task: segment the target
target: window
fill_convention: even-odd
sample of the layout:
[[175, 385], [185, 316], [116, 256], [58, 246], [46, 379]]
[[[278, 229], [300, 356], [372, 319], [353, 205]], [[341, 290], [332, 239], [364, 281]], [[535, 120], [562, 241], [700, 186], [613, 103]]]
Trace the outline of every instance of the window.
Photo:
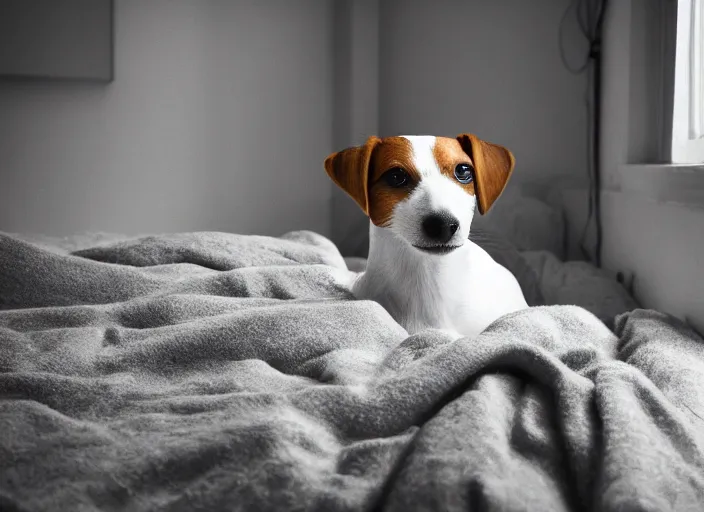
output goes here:
[[672, 162], [678, 164], [704, 163], [704, 0], [678, 0], [674, 100], [672, 139]]

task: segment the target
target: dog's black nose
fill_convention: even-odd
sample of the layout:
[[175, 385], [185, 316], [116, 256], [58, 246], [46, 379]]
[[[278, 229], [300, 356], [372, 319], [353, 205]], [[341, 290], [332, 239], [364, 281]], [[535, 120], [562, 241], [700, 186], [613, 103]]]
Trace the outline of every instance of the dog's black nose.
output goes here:
[[446, 214], [431, 214], [423, 219], [422, 224], [423, 233], [431, 240], [443, 244], [449, 241], [455, 233], [459, 227], [459, 221], [453, 216]]

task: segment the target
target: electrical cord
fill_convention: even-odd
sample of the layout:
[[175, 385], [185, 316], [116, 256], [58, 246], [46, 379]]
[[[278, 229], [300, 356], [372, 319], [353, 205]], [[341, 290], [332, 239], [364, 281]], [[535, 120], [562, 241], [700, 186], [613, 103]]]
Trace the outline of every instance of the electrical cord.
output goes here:
[[602, 0], [597, 3], [598, 7], [598, 12], [594, 34], [591, 45], [589, 54], [594, 66], [593, 87], [594, 94], [593, 111], [593, 125], [594, 137], [592, 146], [593, 150], [594, 186], [594, 204], [596, 232], [595, 249], [595, 264], [600, 269], [602, 265], [601, 259], [602, 255], [603, 231], [601, 209], [601, 164], [600, 160], [601, 146], [600, 129], [601, 115], [602, 55], [602, 44], [603, 24], [608, 0]]
[[[587, 166], [589, 182], [589, 196], [587, 218], [580, 240], [580, 247], [585, 257], [593, 261], [597, 267], [601, 267], [601, 259], [603, 231], [602, 227], [600, 194], [601, 186], [600, 163], [600, 115], [601, 93], [601, 57], [603, 24], [608, 0], [573, 0], [565, 10], [560, 23], [558, 32], [560, 57], [565, 68], [571, 73], [577, 75], [587, 72], [587, 91], [585, 100], [587, 112]], [[581, 34], [588, 43], [588, 51], [579, 65], [575, 66], [569, 62], [564, 46], [564, 26], [573, 12]], [[585, 246], [586, 235], [593, 220], [595, 227], [595, 241], [594, 254], [592, 258]]]
[[585, 38], [589, 39], [589, 37], [585, 23], [581, 16], [580, 11], [581, 0], [573, 0], [565, 11], [559, 25], [559, 47], [561, 60], [565, 68], [573, 74], [580, 74], [585, 71], [589, 63], [588, 55], [584, 60], [584, 62], [575, 68], [570, 64], [565, 52], [565, 49], [563, 43], [564, 25], [572, 11], [576, 9], [576, 17], [579, 24], [580, 30]]

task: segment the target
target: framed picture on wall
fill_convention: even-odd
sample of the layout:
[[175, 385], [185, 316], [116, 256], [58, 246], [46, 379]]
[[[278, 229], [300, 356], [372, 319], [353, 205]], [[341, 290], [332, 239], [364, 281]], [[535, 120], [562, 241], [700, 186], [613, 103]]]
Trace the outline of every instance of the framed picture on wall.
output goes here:
[[110, 82], [114, 77], [114, 41], [113, 34], [114, 12], [113, 0], [0, 0], [0, 79], [74, 80], [79, 81]]

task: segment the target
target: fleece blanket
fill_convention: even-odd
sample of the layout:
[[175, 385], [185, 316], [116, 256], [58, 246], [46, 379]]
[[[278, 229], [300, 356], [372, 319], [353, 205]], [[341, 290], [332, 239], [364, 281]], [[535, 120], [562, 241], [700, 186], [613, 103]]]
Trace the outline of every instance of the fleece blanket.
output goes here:
[[352, 274], [331, 242], [313, 233], [299, 232], [276, 238], [199, 233], [94, 242], [78, 248], [57, 240], [31, 240], [0, 234], [0, 511], [439, 511], [482, 510], [519, 511], [704, 511], [704, 343], [679, 320], [652, 311], [636, 310], [618, 317], [613, 332], [586, 310], [573, 306], [539, 306], [503, 317], [474, 339], [454, 340], [436, 330], [409, 336], [377, 303], [353, 300], [348, 290]]

